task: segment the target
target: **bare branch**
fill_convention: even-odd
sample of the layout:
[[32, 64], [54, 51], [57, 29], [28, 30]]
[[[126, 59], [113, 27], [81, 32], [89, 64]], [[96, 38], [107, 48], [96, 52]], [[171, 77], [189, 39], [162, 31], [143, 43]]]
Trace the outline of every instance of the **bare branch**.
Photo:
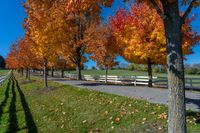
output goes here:
[[198, 0], [192, 0], [190, 4], [182, 17], [182, 22], [183, 24], [186, 18], [187, 18], [191, 11], [194, 5], [194, 3]]
[[164, 14], [158, 5], [155, 1], [156, 0], [150, 0], [151, 3], [157, 11], [157, 12], [161, 17], [163, 20], [166, 19], [167, 16]]

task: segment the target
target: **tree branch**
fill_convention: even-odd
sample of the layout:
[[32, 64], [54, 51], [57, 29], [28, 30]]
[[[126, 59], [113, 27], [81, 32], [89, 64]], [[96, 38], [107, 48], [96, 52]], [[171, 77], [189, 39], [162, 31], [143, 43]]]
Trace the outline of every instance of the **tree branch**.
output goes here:
[[190, 4], [182, 17], [182, 22], [183, 24], [186, 18], [187, 18], [191, 11], [194, 5], [194, 3], [198, 0], [192, 0]]
[[155, 1], [156, 0], [150, 0], [151, 3], [157, 11], [157, 12], [161, 17], [163, 20], [166, 19], [167, 16], [164, 14], [158, 5]]

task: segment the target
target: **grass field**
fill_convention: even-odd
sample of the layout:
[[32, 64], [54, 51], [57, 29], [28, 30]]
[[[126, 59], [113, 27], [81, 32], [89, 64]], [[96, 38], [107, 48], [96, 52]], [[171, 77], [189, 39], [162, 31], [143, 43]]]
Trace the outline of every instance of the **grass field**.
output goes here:
[[[132, 99], [124, 97], [87, 90], [81, 90], [75, 87], [60, 84], [52, 82], [49, 83], [50, 87], [48, 88], [43, 88], [43, 84], [41, 80], [37, 79], [34, 79], [30, 82], [26, 82], [22, 79], [17, 77], [18, 81], [12, 76], [9, 80], [5, 82], [3, 86], [0, 86], [0, 132], [44, 132], [42, 133], [51, 132], [56, 132], [63, 133], [61, 132], [74, 133], [101, 133], [120, 133], [124, 132], [128, 133], [137, 132], [147, 132], [160, 133], [167, 132], [167, 122], [166, 118], [167, 108], [161, 105], [151, 104], [145, 101]], [[197, 113], [191, 112], [187, 115], [188, 127], [188, 132], [195, 133], [200, 132], [200, 123], [198, 123], [200, 119]]]
[[8, 70], [4, 70], [0, 69], [0, 75], [6, 74], [10, 71]]
[[[147, 72], [139, 71], [122, 70], [109, 70], [108, 73], [108, 75], [112, 75], [123, 76], [147, 76], [148, 74]], [[105, 75], [105, 71], [103, 70], [82, 70], [82, 74], [93, 75]], [[165, 73], [153, 73], [153, 77], [154, 76], [166, 77], [168, 75]], [[200, 75], [186, 75], [186, 77], [199, 78], [200, 78]], [[76, 71], [67, 71], [71, 73], [76, 73]]]

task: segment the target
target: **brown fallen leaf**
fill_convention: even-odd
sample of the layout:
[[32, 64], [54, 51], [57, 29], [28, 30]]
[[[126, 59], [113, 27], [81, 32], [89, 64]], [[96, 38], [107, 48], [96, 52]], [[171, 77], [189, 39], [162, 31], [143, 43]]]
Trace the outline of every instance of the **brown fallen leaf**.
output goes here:
[[119, 122], [120, 120], [120, 118], [118, 116], [115, 120], [115, 122]]
[[158, 118], [161, 119], [167, 119], [167, 115], [164, 111], [164, 113], [158, 115]]

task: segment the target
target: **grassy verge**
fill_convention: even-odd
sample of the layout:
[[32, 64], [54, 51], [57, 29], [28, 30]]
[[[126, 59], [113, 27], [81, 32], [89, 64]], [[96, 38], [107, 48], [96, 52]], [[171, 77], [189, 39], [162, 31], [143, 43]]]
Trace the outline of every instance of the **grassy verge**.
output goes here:
[[10, 71], [9, 70], [0, 69], [0, 75], [6, 74]]
[[[13, 76], [2, 86], [0, 86], [0, 132], [10, 132], [8, 131], [16, 132], [51, 132], [84, 133], [89, 133], [100, 132], [105, 133], [109, 132], [118, 133], [127, 132], [125, 133], [140, 132], [147, 132], [160, 133], [167, 132], [167, 120], [166, 118], [167, 108], [164, 106], [156, 104], [151, 104], [145, 101], [132, 99], [128, 98], [104, 93], [87, 90], [83, 90], [75, 87], [60, 84], [52, 82], [49, 83], [50, 87], [48, 88], [43, 88], [43, 82], [39, 79], [34, 79], [30, 82], [26, 82], [21, 78], [17, 77], [18, 81]], [[195, 133], [200, 132], [200, 124], [198, 123], [198, 113], [190, 112], [187, 117], [188, 125], [188, 132]]]

